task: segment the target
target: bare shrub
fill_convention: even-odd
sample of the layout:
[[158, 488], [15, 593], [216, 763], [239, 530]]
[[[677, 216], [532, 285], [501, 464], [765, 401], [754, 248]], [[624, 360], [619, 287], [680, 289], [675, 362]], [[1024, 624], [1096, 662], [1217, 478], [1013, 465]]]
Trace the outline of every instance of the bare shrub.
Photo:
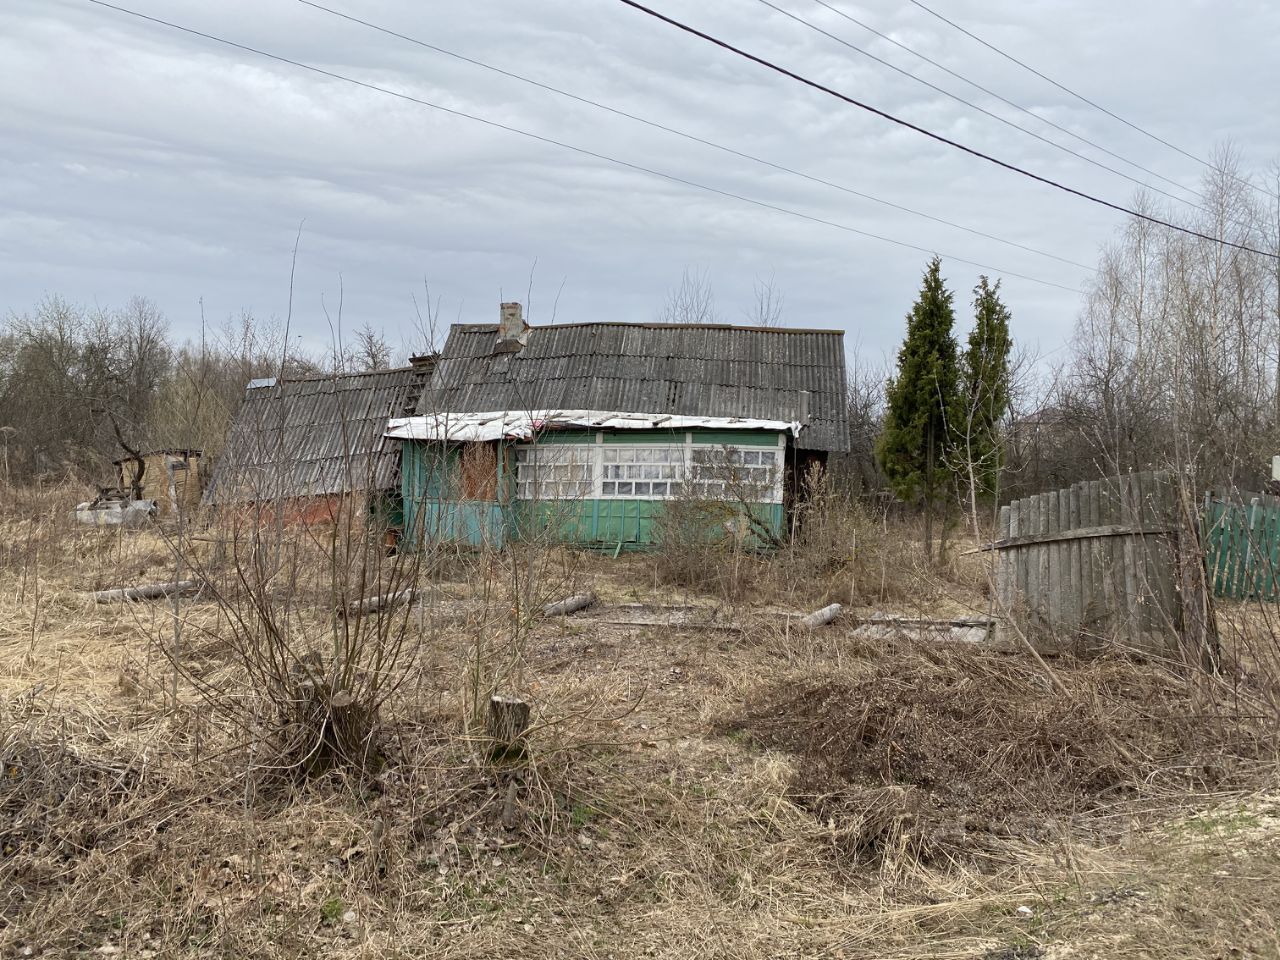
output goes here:
[[751, 586], [763, 567], [760, 549], [781, 547], [782, 542], [762, 513], [774, 496], [777, 474], [745, 466], [742, 451], [725, 446], [695, 450], [685, 481], [676, 486], [677, 494], [665, 502], [655, 523], [658, 548], [656, 563], [657, 576], [664, 582], [690, 589], [714, 593], [729, 601], [739, 599]]
[[982, 579], [974, 576], [967, 559], [950, 554], [945, 563], [930, 563], [920, 547], [920, 518], [891, 515], [884, 505], [847, 493], [841, 482], [826, 471], [813, 470], [803, 479], [793, 512], [791, 540], [772, 557], [772, 579], [790, 602], [839, 603], [854, 606], [924, 606], [942, 600], [974, 605], [982, 595]]
[[736, 585], [730, 575], [734, 555], [740, 553], [737, 543], [724, 527], [736, 513], [729, 504], [682, 495], [667, 502], [657, 523], [658, 551], [656, 555], [657, 572], [663, 582], [695, 590], [727, 595], [736, 594]]
[[[166, 644], [162, 649], [176, 671], [195, 687], [210, 709], [232, 720], [247, 745], [250, 780], [266, 783], [296, 779], [339, 766], [364, 774], [376, 772], [383, 760], [380, 724], [381, 709], [409, 679], [408, 667], [423, 639], [410, 614], [421, 562], [416, 552], [387, 552], [385, 533], [370, 510], [349, 498], [329, 522], [287, 524], [284, 504], [262, 504], [233, 510], [217, 530], [224, 538], [221, 568], [190, 552], [182, 555], [204, 582], [219, 612], [215, 629], [195, 623], [198, 638], [215, 647], [239, 669], [209, 671]], [[182, 550], [181, 538], [173, 541], [174, 550]]]

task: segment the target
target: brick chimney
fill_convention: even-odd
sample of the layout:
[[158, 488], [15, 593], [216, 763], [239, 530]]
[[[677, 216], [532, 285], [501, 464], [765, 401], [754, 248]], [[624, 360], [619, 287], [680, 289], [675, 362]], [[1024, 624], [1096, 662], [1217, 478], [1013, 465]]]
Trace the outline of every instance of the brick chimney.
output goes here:
[[518, 351], [524, 345], [529, 328], [524, 322], [522, 314], [522, 305], [518, 302], [505, 302], [500, 305], [500, 318], [495, 351]]

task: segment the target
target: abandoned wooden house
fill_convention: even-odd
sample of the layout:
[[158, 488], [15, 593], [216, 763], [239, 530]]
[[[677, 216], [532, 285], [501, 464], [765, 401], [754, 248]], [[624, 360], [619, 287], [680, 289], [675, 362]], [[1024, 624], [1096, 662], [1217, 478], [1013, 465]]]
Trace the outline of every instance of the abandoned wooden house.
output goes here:
[[398, 522], [399, 444], [384, 437], [387, 421], [414, 411], [434, 365], [434, 357], [420, 357], [404, 368], [250, 382], [205, 490], [203, 503], [215, 507], [238, 505], [280, 511], [290, 522], [312, 522], [334, 518], [345, 503], [389, 511], [393, 522]]
[[548, 531], [558, 540], [622, 549], [648, 546], [658, 538], [658, 521], [676, 500], [720, 504], [719, 530], [757, 541], [781, 541], [800, 482], [812, 465], [825, 463], [828, 453], [848, 450], [843, 331], [734, 326], [595, 322], [530, 327], [523, 322], [520, 303], [502, 304], [499, 324], [456, 324], [451, 329], [429, 385], [412, 415], [391, 419], [386, 436], [401, 442], [404, 530], [411, 541], [494, 545]]

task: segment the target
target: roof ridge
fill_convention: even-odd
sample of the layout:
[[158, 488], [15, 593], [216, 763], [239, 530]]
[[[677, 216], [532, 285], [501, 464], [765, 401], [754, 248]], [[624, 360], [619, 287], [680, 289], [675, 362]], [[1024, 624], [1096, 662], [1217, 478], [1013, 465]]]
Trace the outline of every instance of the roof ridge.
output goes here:
[[297, 377], [281, 377], [273, 378], [271, 383], [258, 386], [249, 389], [261, 389], [288, 384], [341, 380], [369, 376], [408, 372], [420, 369], [411, 365], [406, 366], [363, 371], [353, 371], [318, 373]]
[[[531, 331], [580, 327], [613, 326], [646, 329], [666, 329], [685, 330], [692, 329], [741, 331], [750, 332], [811, 335], [819, 334], [844, 336], [844, 329], [826, 328], [771, 327], [755, 325], [743, 325], [724, 323], [670, 323], [604, 320], [606, 321], [584, 321], [530, 326]], [[498, 331], [498, 324], [476, 323], [453, 323], [450, 328], [470, 332]]]

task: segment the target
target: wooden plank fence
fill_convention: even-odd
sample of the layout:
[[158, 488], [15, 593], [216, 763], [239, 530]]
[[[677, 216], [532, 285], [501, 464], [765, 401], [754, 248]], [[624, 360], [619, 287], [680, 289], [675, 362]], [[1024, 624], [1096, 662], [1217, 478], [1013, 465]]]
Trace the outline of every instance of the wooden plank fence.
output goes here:
[[1230, 599], [1257, 599], [1274, 602], [1280, 599], [1280, 500], [1272, 496], [1244, 494], [1227, 495], [1211, 493], [1206, 494], [1204, 506], [1204, 531], [1209, 575], [1215, 596]]
[[[1173, 476], [1167, 472], [1145, 471], [1097, 481], [1080, 482], [1061, 490], [1015, 500], [999, 511], [999, 539], [989, 546], [997, 552], [995, 583], [997, 601], [1006, 620], [1040, 648], [1096, 649], [1106, 642], [1159, 653], [1175, 651], [1183, 638], [1185, 593], [1203, 589], [1203, 564], [1199, 557], [1189, 569], [1179, 562], [1178, 549], [1185, 530]], [[1208, 618], [1198, 613], [1192, 619], [1201, 626]], [[1207, 602], [1207, 598], [1193, 597], [1195, 603]]]

